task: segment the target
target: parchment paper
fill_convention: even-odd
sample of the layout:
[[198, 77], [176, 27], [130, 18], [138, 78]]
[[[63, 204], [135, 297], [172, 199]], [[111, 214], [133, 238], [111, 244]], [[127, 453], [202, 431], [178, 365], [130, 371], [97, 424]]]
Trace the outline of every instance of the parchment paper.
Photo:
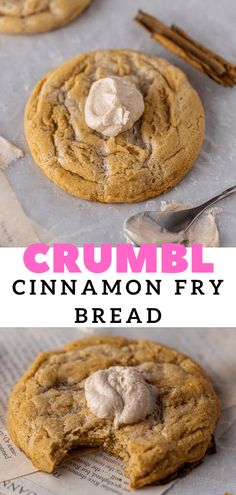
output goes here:
[[[25, 159], [11, 165], [6, 172], [8, 178], [27, 216], [40, 225], [59, 241], [75, 243], [79, 245], [88, 242], [100, 243], [105, 241], [115, 243], [124, 241], [122, 230], [123, 221], [128, 216], [144, 209], [159, 209], [161, 200], [175, 200], [197, 204], [236, 182], [236, 140], [235, 136], [236, 120], [236, 89], [224, 89], [180, 60], [150, 39], [146, 32], [133, 22], [137, 9], [141, 8], [161, 18], [168, 24], [173, 22], [179, 25], [197, 39], [235, 63], [236, 32], [235, 27], [236, 17], [235, 0], [187, 0], [117, 0], [94, 0], [90, 8], [75, 22], [57, 31], [42, 35], [30, 36], [11, 36], [0, 34], [0, 132], [8, 139], [25, 151]], [[23, 117], [25, 104], [36, 82], [50, 70], [78, 53], [101, 48], [123, 48], [130, 48], [165, 57], [183, 69], [202, 98], [206, 113], [206, 136], [202, 152], [195, 166], [188, 176], [171, 192], [158, 198], [135, 205], [101, 205], [71, 197], [49, 181], [35, 164], [28, 151], [24, 136]], [[223, 211], [218, 220], [220, 227], [222, 246], [236, 246], [236, 218], [235, 214], [236, 194], [219, 204]]]
[[35, 231], [32, 226], [30, 221], [25, 214], [21, 206], [7, 180], [3, 172], [0, 169], [0, 247], [11, 247], [26, 246], [32, 243], [38, 242], [38, 238]]
[[[99, 452], [89, 453], [69, 459], [52, 475], [41, 473], [35, 473], [22, 477], [23, 474], [31, 473], [35, 470], [30, 462], [11, 442], [5, 428], [5, 417], [7, 397], [11, 388], [28, 365], [40, 351], [55, 348], [72, 339], [83, 337], [84, 333], [75, 329], [37, 329], [37, 331], [28, 329], [2, 329], [0, 335], [0, 481], [4, 480], [0, 485], [0, 495], [5, 495], [14, 490], [23, 493], [31, 492], [38, 495], [52, 493], [64, 495], [69, 489], [71, 494], [83, 491], [88, 495], [110, 493], [119, 495], [129, 492], [127, 479], [122, 474], [122, 462], [113, 456]], [[202, 364], [212, 379], [222, 401], [223, 411], [216, 433], [217, 449], [217, 454], [206, 458], [205, 462], [185, 478], [175, 483], [173, 494], [188, 493], [191, 487], [191, 495], [199, 494], [200, 489], [202, 493], [213, 494], [222, 494], [227, 490], [234, 495], [235, 480], [234, 469], [236, 450], [236, 360], [235, 354], [236, 342], [236, 329], [226, 329], [222, 330], [212, 329], [177, 329], [162, 330], [144, 329], [131, 332], [135, 338], [139, 337], [157, 339], [162, 342], [171, 345], [188, 354]], [[170, 489], [170, 484], [163, 487], [149, 487], [138, 491], [142, 495], [160, 495]], [[116, 333], [126, 335], [126, 330]]]

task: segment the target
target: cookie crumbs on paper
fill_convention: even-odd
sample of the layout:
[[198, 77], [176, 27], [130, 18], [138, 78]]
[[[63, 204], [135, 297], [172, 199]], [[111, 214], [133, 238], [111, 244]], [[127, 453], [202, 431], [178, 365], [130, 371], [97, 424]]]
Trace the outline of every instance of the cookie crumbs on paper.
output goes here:
[[23, 151], [11, 143], [1, 136], [0, 137], [0, 170], [5, 170], [11, 162], [23, 157], [24, 155]]

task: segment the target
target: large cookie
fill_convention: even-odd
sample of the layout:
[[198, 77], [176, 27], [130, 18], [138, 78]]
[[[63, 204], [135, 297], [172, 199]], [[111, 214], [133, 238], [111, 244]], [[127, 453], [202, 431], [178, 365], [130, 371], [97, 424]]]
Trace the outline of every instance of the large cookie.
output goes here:
[[[12, 391], [9, 401], [8, 420], [9, 432], [16, 445], [22, 449], [39, 470], [51, 472], [71, 450], [83, 446], [97, 447], [117, 455], [124, 459], [126, 475], [130, 478], [131, 487], [137, 488], [153, 482], [160, 482], [188, 465], [194, 467], [205, 455], [209, 448], [220, 410], [219, 402], [210, 382], [200, 367], [179, 352], [150, 341], [128, 340], [118, 337], [92, 337], [74, 342], [57, 351], [40, 354], [33, 364]], [[147, 376], [149, 383], [156, 387], [158, 393], [155, 409], [146, 419], [134, 424], [124, 425], [116, 429], [112, 419], [100, 419], [93, 414], [87, 406], [84, 388], [85, 379], [97, 370], [103, 370], [117, 365], [122, 366], [135, 367]]]
[[44, 32], [52, 30], [62, 26], [68, 23], [77, 17], [91, 2], [91, 0], [0, 0], [0, 32], [15, 34], [31, 34]]
[[[174, 187], [186, 174], [192, 166], [200, 150], [204, 134], [204, 111], [198, 95], [181, 71], [163, 59], [153, 57], [129, 50], [112, 50], [110, 51], [97, 51], [80, 55], [54, 70], [37, 85], [27, 105], [25, 116], [25, 130], [29, 146], [36, 162], [50, 179], [67, 192], [82, 198], [102, 202], [137, 202], [163, 193]], [[107, 137], [89, 128], [85, 122], [84, 107], [91, 86], [94, 81], [111, 75], [122, 76], [132, 81], [143, 95], [145, 102], [145, 110], [141, 118], [134, 124], [133, 128], [114, 137]]]

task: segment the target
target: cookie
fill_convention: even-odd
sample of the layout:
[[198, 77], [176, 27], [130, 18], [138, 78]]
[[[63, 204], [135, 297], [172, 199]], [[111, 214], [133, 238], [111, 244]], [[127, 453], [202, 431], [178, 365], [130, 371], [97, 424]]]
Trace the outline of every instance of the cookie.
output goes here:
[[[9, 398], [8, 417], [8, 429], [11, 437], [18, 447], [24, 451], [38, 469], [50, 473], [67, 455], [73, 449], [86, 446], [99, 448], [119, 456], [124, 460], [125, 472], [130, 479], [130, 487], [137, 488], [154, 482], [159, 483], [188, 466], [193, 467], [204, 457], [211, 445], [212, 436], [220, 413], [219, 401], [208, 378], [198, 365], [177, 351], [151, 341], [129, 340], [119, 337], [91, 337], [70, 343], [58, 351], [41, 353], [13, 390]], [[135, 423], [122, 425], [116, 428], [112, 419], [97, 417], [88, 406], [85, 394], [85, 384], [95, 372], [108, 369], [115, 366], [124, 367], [139, 371], [150, 386], [156, 389], [155, 407], [145, 419]]]
[[[84, 199], [107, 203], [122, 202], [138, 202], [166, 192], [175, 186], [190, 170], [200, 150], [204, 134], [204, 111], [197, 93], [191, 86], [183, 72], [166, 61], [161, 59], [130, 50], [111, 50], [107, 51], [97, 51], [79, 55], [53, 71], [37, 84], [28, 102], [25, 114], [25, 128], [26, 136], [33, 158], [47, 176], [66, 192]], [[86, 100], [93, 82], [109, 76], [119, 76], [133, 82], [144, 97], [145, 109], [143, 114], [133, 127], [115, 137], [107, 137], [87, 127], [84, 112]]]
[[82, 12], [91, 2], [91, 0], [0, 0], [0, 32], [14, 34], [32, 34], [46, 32], [60, 27], [70, 22], [82, 13]]

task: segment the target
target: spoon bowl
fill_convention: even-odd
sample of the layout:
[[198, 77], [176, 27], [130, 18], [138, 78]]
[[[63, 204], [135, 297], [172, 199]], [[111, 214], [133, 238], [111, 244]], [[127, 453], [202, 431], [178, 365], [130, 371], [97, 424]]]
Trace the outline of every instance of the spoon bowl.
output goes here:
[[164, 212], [158, 211], [150, 211], [140, 212], [126, 219], [124, 223], [124, 233], [128, 240], [137, 246], [143, 243], [157, 244], [168, 243], [183, 242], [186, 232], [201, 215], [212, 205], [235, 192], [236, 192], [236, 184], [201, 205], [192, 208], [175, 211], [168, 211]]

